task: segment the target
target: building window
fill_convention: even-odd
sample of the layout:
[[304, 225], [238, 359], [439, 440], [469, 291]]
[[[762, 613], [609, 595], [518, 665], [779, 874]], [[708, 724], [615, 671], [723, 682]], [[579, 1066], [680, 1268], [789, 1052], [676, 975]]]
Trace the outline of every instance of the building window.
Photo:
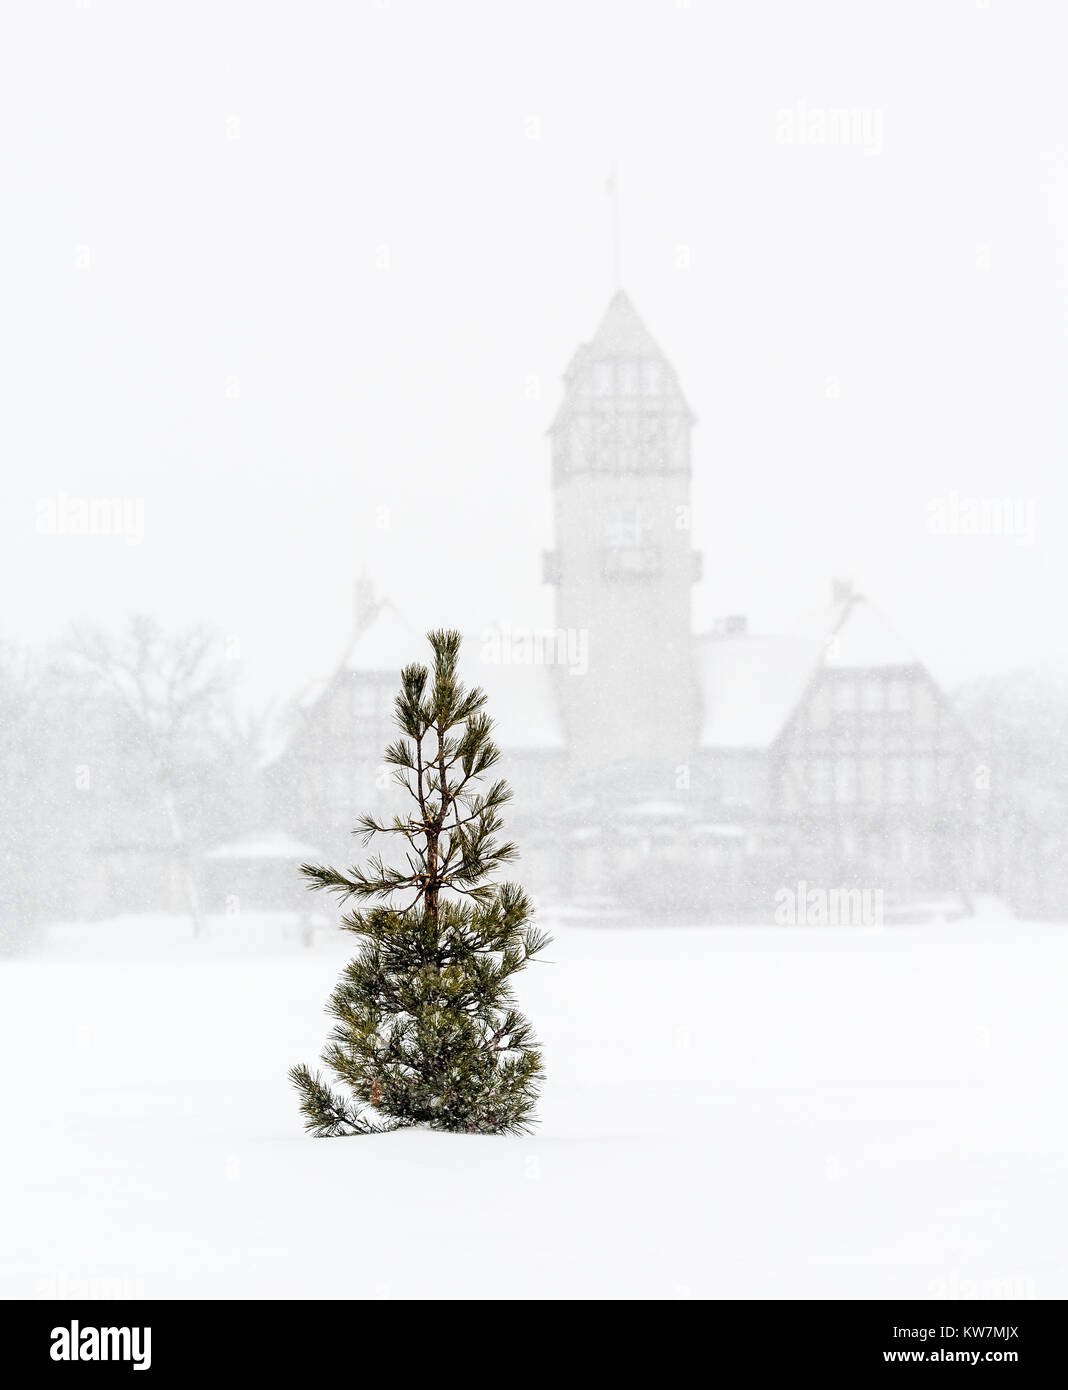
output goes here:
[[807, 789], [810, 802], [817, 804], [827, 804], [831, 798], [831, 782], [829, 765], [824, 759], [814, 759], [808, 764], [807, 779]]
[[937, 706], [933, 691], [925, 684], [917, 684], [914, 689], [916, 723], [924, 727], [933, 727], [937, 722]]
[[812, 729], [823, 730], [829, 727], [831, 717], [829, 693], [824, 685], [816, 688], [809, 701], [809, 718]]
[[904, 758], [892, 757], [887, 760], [886, 767], [886, 799], [889, 804], [902, 804], [908, 800], [909, 792], [908, 763]]
[[874, 713], [879, 712], [883, 709], [885, 692], [882, 681], [877, 678], [869, 678], [864, 681], [862, 688], [862, 707], [864, 711]]
[[614, 412], [608, 411], [599, 411], [595, 417], [593, 448], [593, 468], [604, 470], [614, 470], [617, 464], [618, 447], [617, 424]]
[[328, 707], [329, 715], [329, 727], [332, 734], [339, 736], [345, 735], [352, 726], [351, 693], [346, 691], [342, 683], [330, 694]]
[[917, 802], [926, 803], [934, 802], [937, 796], [937, 776], [936, 765], [933, 759], [929, 757], [921, 757], [915, 760], [913, 771], [914, 783], [914, 795]]
[[861, 760], [859, 771], [860, 781], [859, 790], [860, 800], [867, 805], [876, 805], [881, 802], [883, 791], [882, 762], [877, 758], [865, 758]]
[[617, 369], [617, 391], [623, 395], [637, 395], [639, 381], [638, 364], [634, 362], [622, 362]]
[[839, 679], [834, 682], [832, 688], [832, 706], [836, 713], [851, 712], [857, 708], [857, 688], [855, 683], [850, 680]]
[[595, 395], [610, 395], [613, 391], [613, 371], [611, 362], [599, 362], [594, 364], [593, 377], [593, 390]]
[[752, 768], [747, 764], [731, 761], [723, 767], [721, 777], [721, 794], [723, 804], [731, 806], [747, 806], [752, 804], [755, 798], [756, 784]]
[[655, 360], [643, 362], [641, 370], [642, 390], [643, 395], [659, 395], [662, 389], [662, 379], [661, 364]]
[[626, 548], [648, 546], [653, 538], [653, 522], [644, 515], [638, 506], [634, 506], [615, 519], [606, 522], [604, 526], [604, 540], [609, 547], [622, 549]]
[[896, 679], [889, 682], [887, 693], [887, 703], [889, 710], [897, 712], [907, 712], [911, 707], [911, 688], [908, 682], [900, 679]]
[[835, 765], [835, 802], [839, 804], [854, 804], [857, 799], [857, 766], [855, 761], [851, 759], [838, 759]]
[[361, 760], [371, 760], [381, 747], [381, 741], [375, 732], [364, 729], [356, 733], [352, 741], [353, 756]]
[[652, 413], [642, 416], [640, 424], [640, 458], [642, 467], [651, 471], [660, 471], [664, 469], [666, 457], [666, 444], [665, 423], [662, 416]]
[[351, 705], [353, 717], [364, 718], [372, 715], [376, 712], [378, 703], [377, 697], [378, 693], [372, 682], [358, 680], [353, 684]]

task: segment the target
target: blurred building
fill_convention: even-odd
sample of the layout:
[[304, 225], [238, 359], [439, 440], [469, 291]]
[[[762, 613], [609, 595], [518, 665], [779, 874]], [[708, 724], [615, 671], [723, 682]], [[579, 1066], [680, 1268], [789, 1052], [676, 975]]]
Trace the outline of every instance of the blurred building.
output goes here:
[[[555, 547], [543, 559], [543, 579], [555, 587], [555, 622], [552, 630], [488, 628], [465, 642], [466, 675], [486, 688], [516, 799], [508, 828], [523, 850], [522, 877], [543, 896], [691, 915], [766, 916], [781, 891], [796, 883], [878, 890], [889, 905], [951, 895], [967, 903], [972, 873], [976, 752], [972, 738], [921, 662], [863, 595], [837, 584], [827, 607], [781, 635], [751, 634], [742, 615], [727, 616], [711, 633], [694, 633], [691, 593], [702, 569], [691, 535], [692, 413], [671, 365], [622, 291], [618, 291], [591, 342], [579, 346], [564, 377], [564, 398], [550, 430]], [[360, 853], [347, 832], [362, 811], [388, 809], [397, 793], [380, 755], [394, 736], [390, 715], [401, 666], [427, 654], [420, 628], [361, 582], [352, 638], [335, 672], [304, 696], [265, 765], [266, 814], [276, 827], [345, 857]]]

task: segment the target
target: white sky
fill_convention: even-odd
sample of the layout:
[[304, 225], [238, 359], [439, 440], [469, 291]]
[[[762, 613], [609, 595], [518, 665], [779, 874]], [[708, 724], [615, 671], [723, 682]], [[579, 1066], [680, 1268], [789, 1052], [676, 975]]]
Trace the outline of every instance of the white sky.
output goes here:
[[[250, 694], [286, 693], [337, 660], [349, 630], [352, 581], [364, 563], [417, 624], [549, 621], [552, 591], [540, 588], [540, 550], [550, 544], [548, 427], [570, 353], [592, 333], [614, 287], [606, 174], [619, 166], [627, 291], [675, 365], [695, 413], [695, 541], [706, 557], [697, 620], [745, 610], [756, 627], [775, 627], [824, 598], [832, 573], [850, 573], [946, 682], [989, 667], [1068, 656], [1065, 391], [1068, 384], [1068, 12], [1056, 0], [721, 4], [670, 0], [459, 3], [25, 3], [0, 14], [0, 295], [1, 633], [48, 638], [76, 613], [113, 621], [137, 607], [179, 623], [207, 617], [241, 640]], [[37, 534], [38, 504], [60, 495], [143, 500], [145, 541]], [[1035, 539], [930, 535], [928, 501], [951, 495], [1019, 498], [1034, 507]], [[882, 149], [785, 145], [776, 140], [779, 110], [854, 106], [882, 120]]]

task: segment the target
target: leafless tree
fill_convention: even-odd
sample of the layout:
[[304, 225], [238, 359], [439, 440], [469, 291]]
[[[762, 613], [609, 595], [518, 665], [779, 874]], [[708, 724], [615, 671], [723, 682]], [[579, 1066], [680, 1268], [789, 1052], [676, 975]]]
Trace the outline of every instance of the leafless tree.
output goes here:
[[152, 617], [135, 614], [118, 634], [85, 622], [73, 625], [66, 647], [76, 670], [91, 678], [102, 696], [110, 698], [127, 721], [130, 733], [139, 743], [153, 791], [162, 807], [196, 935], [202, 930], [202, 915], [189, 846], [179, 807], [179, 793], [193, 768], [204, 765], [234, 736], [235, 718], [228, 698], [232, 672], [211, 629], [203, 624], [181, 632], [168, 632]]

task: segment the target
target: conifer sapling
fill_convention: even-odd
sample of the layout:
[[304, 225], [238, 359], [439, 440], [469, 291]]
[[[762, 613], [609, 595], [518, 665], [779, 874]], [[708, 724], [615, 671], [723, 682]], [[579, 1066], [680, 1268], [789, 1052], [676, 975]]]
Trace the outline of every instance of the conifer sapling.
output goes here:
[[393, 863], [378, 855], [346, 874], [322, 866], [302, 865], [310, 887], [335, 892], [347, 909], [341, 926], [364, 939], [358, 954], [344, 970], [327, 1007], [335, 1023], [322, 1059], [351, 1094], [340, 1094], [302, 1064], [289, 1074], [300, 1094], [306, 1129], [320, 1137], [371, 1133], [419, 1124], [440, 1130], [480, 1133], [514, 1133], [528, 1130], [543, 1073], [541, 1055], [528, 1022], [516, 1009], [511, 980], [550, 939], [530, 923], [530, 901], [516, 884], [492, 881], [500, 867], [517, 857], [515, 844], [499, 841], [500, 811], [512, 794], [502, 779], [480, 790], [485, 775], [500, 760], [482, 689], [466, 690], [456, 675], [461, 636], [453, 631], [429, 632], [434, 672], [417, 663], [403, 668], [394, 719], [403, 736], [386, 749], [385, 760], [414, 803], [408, 815], [383, 824], [370, 815], [362, 817], [356, 831], [367, 844], [374, 836], [391, 835], [401, 852]]

